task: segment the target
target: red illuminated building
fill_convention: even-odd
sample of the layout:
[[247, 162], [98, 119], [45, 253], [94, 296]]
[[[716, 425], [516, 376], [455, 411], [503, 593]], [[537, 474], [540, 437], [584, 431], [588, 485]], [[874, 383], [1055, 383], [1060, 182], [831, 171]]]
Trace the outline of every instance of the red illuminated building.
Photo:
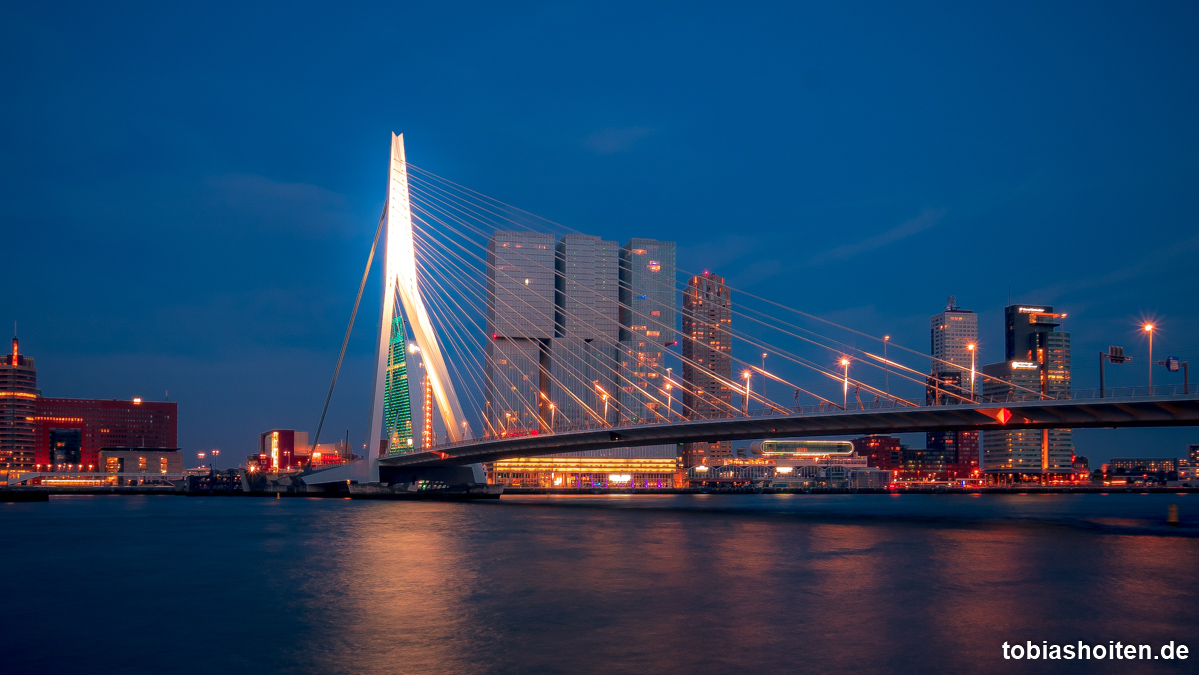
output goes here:
[[67, 464], [97, 467], [100, 449], [106, 447], [145, 448], [177, 448], [177, 403], [134, 400], [107, 400], [43, 397], [38, 400], [34, 421], [35, 465]]
[[874, 435], [853, 439], [852, 442], [854, 449], [859, 456], [866, 458], [870, 467], [888, 470], [899, 469], [902, 465], [902, 451], [900, 439], [894, 437]]

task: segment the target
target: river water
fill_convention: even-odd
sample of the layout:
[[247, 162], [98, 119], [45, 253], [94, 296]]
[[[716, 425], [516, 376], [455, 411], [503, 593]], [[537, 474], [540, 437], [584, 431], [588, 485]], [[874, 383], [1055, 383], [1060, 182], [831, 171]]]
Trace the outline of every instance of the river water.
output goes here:
[[[1186, 661], [1035, 662], [1003, 660], [1002, 642], [1167, 644], [1199, 644], [1199, 494], [1046, 495], [779, 495], [533, 496], [469, 503], [297, 499], [70, 496], [39, 504], [0, 504], [0, 569], [4, 576], [1, 672], [463, 673], [988, 672], [1196, 672], [1199, 653]], [[1182, 527], [1165, 524], [1169, 504], [1178, 505]]]

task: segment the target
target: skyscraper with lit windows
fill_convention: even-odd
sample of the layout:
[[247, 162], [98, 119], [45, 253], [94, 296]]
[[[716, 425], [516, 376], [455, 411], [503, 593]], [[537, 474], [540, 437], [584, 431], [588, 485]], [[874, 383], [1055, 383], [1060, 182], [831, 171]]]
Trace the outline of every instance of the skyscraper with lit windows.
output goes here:
[[[930, 322], [930, 351], [932, 363], [926, 389], [926, 405], [954, 405], [966, 402], [976, 391], [977, 378], [971, 383], [971, 370], [977, 366], [978, 332], [977, 313], [957, 307], [955, 296], [949, 296], [944, 310], [932, 316]], [[948, 478], [967, 478], [976, 476], [979, 466], [979, 434], [975, 431], [961, 432], [929, 432], [926, 436], [926, 447], [939, 464], [947, 467]]]
[[[692, 277], [684, 294], [682, 319], [683, 395], [684, 414], [693, 419], [725, 417], [735, 410], [732, 405], [731, 310], [731, 294], [722, 277], [706, 272], [702, 275]], [[685, 467], [722, 462], [732, 456], [731, 442], [711, 442], [685, 443], [683, 453]]]
[[501, 435], [538, 430], [549, 417], [548, 400], [552, 393], [550, 383], [550, 342], [555, 332], [555, 241], [553, 235], [520, 231], [496, 231], [487, 245], [487, 330], [490, 337], [486, 350], [484, 423], [488, 434]]
[[[1054, 311], [1053, 307], [1038, 305], [1012, 305], [1005, 308], [1005, 361], [985, 366], [982, 372], [989, 376], [983, 387], [985, 400], [998, 402], [1069, 398], [1071, 383], [1071, 333], [1056, 330], [1066, 315]], [[983, 435], [983, 471], [988, 474], [1067, 474], [1072, 472], [1073, 456], [1072, 431], [1068, 429], [987, 431]]]
[[667, 403], [671, 403], [671, 394], [668, 388], [665, 358], [668, 348], [676, 344], [677, 294], [675, 285], [676, 269], [676, 242], [633, 237], [620, 250], [620, 401], [623, 415], [631, 422], [659, 422], [668, 420]]
[[33, 469], [35, 462], [35, 419], [40, 392], [37, 388], [37, 372], [33, 358], [20, 354], [18, 340], [14, 335], [11, 352], [0, 364], [0, 469], [25, 470]]

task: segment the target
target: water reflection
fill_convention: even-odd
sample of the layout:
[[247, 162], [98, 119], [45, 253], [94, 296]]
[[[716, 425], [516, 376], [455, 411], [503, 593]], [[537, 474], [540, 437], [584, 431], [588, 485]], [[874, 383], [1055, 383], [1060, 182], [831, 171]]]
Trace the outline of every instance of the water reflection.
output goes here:
[[[126, 597], [101, 584], [17, 586], [9, 592], [13, 605], [27, 608], [27, 621], [5, 624], [17, 670], [83, 670], [96, 653], [81, 645], [64, 645], [51, 653], [33, 648], [67, 605], [80, 626], [119, 621], [123, 629], [107, 638], [114, 651], [148, 649], [141, 635], [160, 635], [148, 654], [153, 659], [193, 649], [198, 638], [213, 646], [212, 652], [178, 665], [182, 672], [696, 672], [829, 670], [1001, 670], [1001, 642], [1023, 640], [1185, 642], [1194, 637], [1176, 632], [1199, 625], [1198, 538], [1115, 535], [1025, 520], [1053, 504], [1072, 522], [1087, 509], [1071, 501], [966, 502], [974, 515], [965, 520], [866, 518], [894, 512], [896, 500], [830, 500], [838, 508], [866, 509], [857, 520], [820, 511], [821, 500], [640, 499], [627, 497], [472, 504], [229, 499], [138, 501], [134, 498], [52, 503], [47, 510], [0, 510], [0, 523], [14, 540], [37, 543], [19, 556], [12, 547], [0, 549], [0, 565], [16, 578], [66, 578], [77, 571], [70, 561], [88, 560], [95, 577], [161, 583], [166, 593]], [[1141, 523], [1152, 520], [1124, 503], [1116, 508]], [[960, 502], [930, 501], [932, 510]], [[992, 521], [976, 520], [989, 507]]]

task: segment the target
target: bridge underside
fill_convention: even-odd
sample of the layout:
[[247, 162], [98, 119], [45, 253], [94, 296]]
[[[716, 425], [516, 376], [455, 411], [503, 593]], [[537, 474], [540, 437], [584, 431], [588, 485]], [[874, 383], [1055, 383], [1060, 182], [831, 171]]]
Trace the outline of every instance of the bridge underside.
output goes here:
[[[858, 410], [680, 422], [575, 431], [506, 439], [493, 439], [441, 447], [437, 450], [381, 459], [381, 466], [400, 468], [448, 466], [567, 452], [637, 446], [706, 441], [710, 442], [799, 436], [808, 437], [904, 433], [937, 431], [1012, 430], [1022, 429], [1199, 426], [1199, 395], [1166, 398], [1110, 399], [1028, 402], [981, 406], [973, 405]], [[1012, 416], [1002, 425], [997, 420], [1005, 409]]]

